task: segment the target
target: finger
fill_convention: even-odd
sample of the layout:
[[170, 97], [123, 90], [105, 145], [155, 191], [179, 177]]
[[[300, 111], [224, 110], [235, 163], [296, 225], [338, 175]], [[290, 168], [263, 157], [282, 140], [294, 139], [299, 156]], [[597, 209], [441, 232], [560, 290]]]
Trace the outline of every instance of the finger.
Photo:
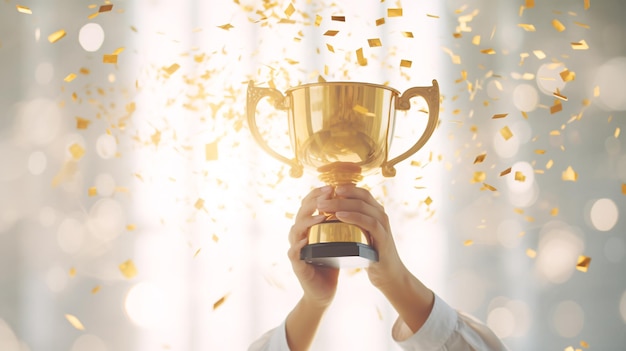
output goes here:
[[378, 206], [373, 206], [361, 199], [349, 198], [337, 198], [333, 199], [318, 199], [317, 204], [318, 211], [329, 213], [340, 212], [357, 212], [369, 216], [384, 219], [385, 215], [384, 210]]
[[315, 188], [310, 192], [302, 199], [301, 206], [296, 216], [296, 222], [300, 219], [310, 216], [317, 210], [317, 206], [316, 199], [321, 198], [329, 198], [332, 193], [332, 186], [323, 186], [325, 187]]
[[300, 261], [300, 253], [302, 249], [308, 242], [308, 238], [304, 238], [296, 242], [292, 245], [291, 246], [288, 251], [288, 256], [290, 260], [290, 261], [294, 262], [295, 261]]
[[317, 216], [306, 217], [299, 220], [292, 226], [289, 235], [289, 242], [292, 246], [298, 241], [304, 239], [302, 238], [307, 238], [309, 228], [314, 225], [322, 222], [326, 217], [325, 215], [315, 215]]
[[355, 225], [367, 232], [371, 235], [376, 249], [380, 245], [384, 245], [389, 239], [389, 233], [386, 228], [385, 224], [380, 222], [377, 218], [356, 212], [347, 212], [341, 211], [334, 214], [343, 222]]
[[362, 200], [371, 206], [376, 208], [383, 209], [383, 207], [372, 195], [369, 191], [363, 188], [358, 187], [351, 185], [343, 185], [338, 187], [334, 190], [338, 197], [345, 198], [359, 199]]

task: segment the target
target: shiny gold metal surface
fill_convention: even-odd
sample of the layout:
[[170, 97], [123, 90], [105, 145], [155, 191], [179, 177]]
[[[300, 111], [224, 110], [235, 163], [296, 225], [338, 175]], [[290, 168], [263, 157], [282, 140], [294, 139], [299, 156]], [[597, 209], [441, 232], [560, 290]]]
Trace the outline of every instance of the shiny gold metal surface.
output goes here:
[[311, 227], [308, 236], [309, 244], [332, 242], [356, 242], [368, 245], [371, 245], [369, 235], [356, 226], [338, 221], [339, 220], [332, 220], [315, 225]]
[[[255, 87], [253, 82], [249, 82], [247, 100], [247, 117], [250, 130], [255, 140], [268, 154], [291, 167], [290, 172], [291, 177], [301, 177], [304, 168], [317, 171], [321, 180], [329, 185], [355, 184], [362, 180], [363, 176], [375, 172], [379, 167], [384, 177], [394, 177], [396, 172], [394, 166], [417, 152], [431, 136], [437, 126], [439, 107], [439, 90], [437, 81], [433, 79], [431, 87], [415, 87], [407, 89], [402, 93], [388, 86], [358, 82], [326, 82], [302, 85], [288, 89], [284, 94], [275, 89]], [[410, 110], [410, 99], [414, 97], [422, 97], [428, 105], [428, 122], [423, 133], [410, 148], [392, 159], [388, 159], [395, 123], [395, 110]], [[286, 111], [290, 139], [294, 156], [288, 157], [272, 149], [257, 129], [256, 109], [258, 102], [265, 97], [270, 98], [276, 109]], [[356, 226], [340, 222], [331, 213], [327, 221], [311, 227], [308, 244], [349, 242], [371, 245], [369, 235]]]

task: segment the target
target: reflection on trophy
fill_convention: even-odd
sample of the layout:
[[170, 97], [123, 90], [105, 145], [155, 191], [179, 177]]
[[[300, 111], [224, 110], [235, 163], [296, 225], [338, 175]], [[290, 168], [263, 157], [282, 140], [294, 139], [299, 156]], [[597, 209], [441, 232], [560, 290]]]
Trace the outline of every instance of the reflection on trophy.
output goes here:
[[[325, 82], [302, 85], [288, 89], [284, 95], [276, 89], [255, 87], [253, 81], [249, 82], [247, 94], [247, 118], [251, 132], [256, 141], [268, 154], [290, 166], [290, 176], [302, 177], [303, 167], [319, 172], [319, 179], [329, 185], [356, 184], [366, 175], [381, 169], [383, 177], [394, 177], [396, 172], [394, 166], [417, 152], [431, 136], [437, 126], [439, 106], [439, 90], [437, 81], [433, 80], [433, 85], [428, 87], [412, 87], [403, 93], [383, 85], [353, 82]], [[378, 261], [378, 254], [371, 245], [371, 239], [367, 232], [354, 225], [341, 222], [330, 212], [325, 221], [310, 228], [307, 245], [301, 250], [301, 258], [309, 263], [339, 267], [365, 267], [372, 261]], [[411, 97], [422, 97], [428, 105], [428, 122], [423, 133], [413, 146], [393, 159], [388, 159], [394, 128], [396, 110], [409, 110]], [[289, 132], [294, 158], [289, 158], [272, 149], [257, 128], [256, 110], [258, 102], [265, 97], [270, 98], [275, 108], [287, 111]]]

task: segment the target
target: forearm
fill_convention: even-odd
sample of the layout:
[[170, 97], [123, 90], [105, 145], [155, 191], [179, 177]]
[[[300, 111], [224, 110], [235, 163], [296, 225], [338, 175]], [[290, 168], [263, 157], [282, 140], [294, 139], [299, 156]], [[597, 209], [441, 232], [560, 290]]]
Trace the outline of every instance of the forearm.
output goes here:
[[434, 293], [429, 289], [407, 270], [404, 270], [393, 283], [380, 289], [413, 333], [417, 332], [421, 328], [428, 318], [432, 310], [434, 302]]
[[288, 344], [291, 351], [297, 351], [308, 350], [314, 338], [322, 317], [326, 309], [326, 306], [319, 306], [303, 297], [289, 314], [286, 320], [286, 331]]

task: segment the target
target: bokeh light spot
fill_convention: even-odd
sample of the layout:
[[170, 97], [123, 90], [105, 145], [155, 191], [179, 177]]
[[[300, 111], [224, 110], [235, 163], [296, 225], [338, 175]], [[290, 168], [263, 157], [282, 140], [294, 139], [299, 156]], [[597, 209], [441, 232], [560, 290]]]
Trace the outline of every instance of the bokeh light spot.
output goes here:
[[96, 149], [97, 153], [101, 158], [106, 159], [112, 158], [116, 154], [117, 150], [117, 144], [114, 136], [107, 134], [102, 134], [97, 140], [96, 145]]
[[552, 96], [557, 89], [562, 92], [562, 91], [566, 84], [561, 78], [560, 73], [564, 70], [564, 66], [561, 64], [551, 63], [547, 63], [540, 66], [537, 73], [536, 77], [537, 84], [540, 89], [544, 94]]
[[539, 95], [536, 88], [529, 84], [520, 84], [516, 86], [513, 92], [513, 102], [517, 109], [521, 111], [529, 112], [535, 110], [539, 102]]
[[38, 175], [44, 172], [46, 168], [47, 164], [47, 157], [43, 152], [39, 151], [35, 151], [29, 156], [28, 163], [28, 168], [29, 172], [33, 175]]
[[612, 229], [617, 222], [619, 215], [619, 211], [617, 206], [612, 200], [607, 198], [605, 198], [596, 200], [591, 207], [589, 216], [590, 216], [591, 223], [596, 230], [603, 231], [608, 231]]
[[596, 84], [593, 86], [598, 86], [600, 89], [599, 99], [602, 107], [608, 110], [622, 111], [626, 110], [626, 97], [624, 96], [622, 87], [625, 80], [626, 82], [626, 57], [617, 57], [610, 60], [601, 66], [597, 72], [596, 79]]
[[103, 43], [105, 35], [103, 28], [99, 24], [95, 23], [88, 23], [81, 28], [79, 32], [79, 42], [83, 49], [89, 52], [94, 52], [100, 49]]
[[553, 313], [553, 319], [552, 317], [553, 324], [559, 336], [566, 338], [576, 337], [582, 329], [584, 324], [584, 313], [580, 306], [575, 302], [571, 300], [561, 302], [557, 305]]
[[146, 282], [142, 282], [132, 287], [126, 295], [125, 304], [125, 310], [130, 319], [139, 326], [146, 328], [153, 328], [160, 319], [164, 316], [163, 309], [166, 306], [164, 294], [156, 285]]
[[512, 312], [508, 308], [504, 307], [497, 307], [490, 311], [487, 318], [487, 325], [491, 328], [493, 332], [501, 338], [505, 338], [511, 336], [511, 335], [515, 329], [515, 318]]

